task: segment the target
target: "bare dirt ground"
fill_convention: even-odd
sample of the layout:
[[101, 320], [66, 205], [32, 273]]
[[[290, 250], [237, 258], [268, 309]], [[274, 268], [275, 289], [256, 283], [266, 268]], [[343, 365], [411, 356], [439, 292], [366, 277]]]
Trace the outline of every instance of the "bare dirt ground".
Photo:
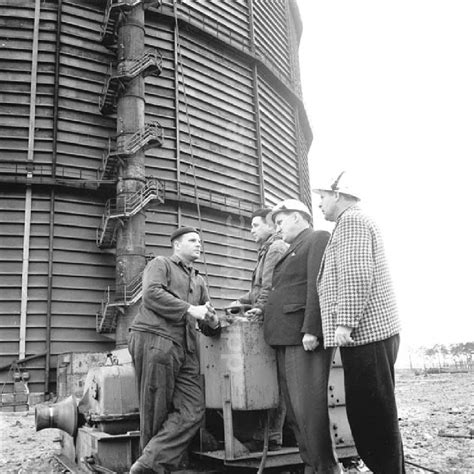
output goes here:
[[[410, 373], [398, 373], [397, 378], [397, 390], [400, 424], [404, 443], [406, 460], [440, 473], [452, 473], [461, 474], [474, 473], [474, 372], [469, 373], [420, 375], [416, 376]], [[427, 472], [408, 464], [408, 472], [419, 473]], [[440, 436], [443, 432], [447, 435], [464, 437], [452, 437]]]
[[[474, 373], [464, 374], [437, 374], [416, 376], [411, 373], [404, 372], [397, 375], [397, 390], [400, 421], [407, 462], [407, 472], [410, 474], [430, 472], [463, 474], [474, 473], [474, 438]], [[36, 433], [34, 426], [34, 407], [27, 414], [17, 413], [0, 413], [0, 473], [5, 474], [68, 473], [67, 469], [55, 460], [54, 455], [59, 453], [59, 443], [53, 441], [57, 438], [57, 430], [49, 429]], [[450, 436], [439, 436], [445, 434]]]

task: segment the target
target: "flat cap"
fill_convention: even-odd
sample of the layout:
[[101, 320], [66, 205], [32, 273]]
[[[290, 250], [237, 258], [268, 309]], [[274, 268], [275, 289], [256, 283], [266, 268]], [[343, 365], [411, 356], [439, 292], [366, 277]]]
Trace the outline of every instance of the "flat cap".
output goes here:
[[179, 228], [174, 231], [173, 232], [170, 237], [171, 242], [172, 242], [177, 238], [182, 235], [189, 233], [199, 233], [197, 229], [193, 227], [189, 226], [184, 226]]

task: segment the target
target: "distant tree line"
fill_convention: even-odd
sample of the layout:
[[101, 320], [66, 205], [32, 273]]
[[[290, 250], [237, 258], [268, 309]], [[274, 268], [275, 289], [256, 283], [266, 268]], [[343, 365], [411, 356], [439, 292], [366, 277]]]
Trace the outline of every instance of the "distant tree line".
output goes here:
[[463, 370], [473, 370], [474, 346], [474, 342], [468, 342], [464, 343], [459, 343], [448, 345], [440, 344], [436, 344], [430, 347], [421, 346], [414, 352], [423, 359], [423, 369], [438, 368], [453, 368]]

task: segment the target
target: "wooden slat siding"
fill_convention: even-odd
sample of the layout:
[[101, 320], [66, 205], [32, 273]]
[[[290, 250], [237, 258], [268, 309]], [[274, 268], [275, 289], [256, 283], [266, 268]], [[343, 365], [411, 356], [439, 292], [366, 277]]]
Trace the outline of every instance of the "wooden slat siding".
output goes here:
[[271, 86], [259, 77], [259, 93], [261, 108], [261, 126], [262, 148], [265, 189], [265, 199], [268, 204], [274, 204], [282, 199], [299, 197], [299, 179], [298, 157], [296, 147], [294, 117], [295, 112], [285, 100], [272, 91]]
[[[7, 37], [6, 41], [11, 48], [4, 57], [11, 76], [16, 75], [15, 79], [7, 87], [9, 98], [5, 117], [0, 117], [0, 122], [4, 125], [1, 130], [2, 136], [21, 136], [25, 138], [21, 141], [17, 141], [14, 147], [23, 151], [9, 156], [10, 160], [25, 160], [27, 152], [27, 140], [29, 124], [29, 96], [27, 92], [31, 82], [31, 42], [32, 32], [30, 28], [31, 23], [20, 22], [17, 26], [19, 30], [12, 35], [11, 29], [16, 21], [10, 21], [8, 31], [2, 28], [3, 34]], [[52, 126], [50, 108], [51, 100], [47, 95], [50, 90], [48, 76], [54, 69], [55, 12], [48, 11], [47, 8], [42, 8], [40, 19], [38, 63], [36, 109], [36, 125], [35, 140], [37, 145], [41, 146], [43, 138], [49, 135], [47, 131]], [[34, 17], [34, 4], [32, 3], [31, 8], [26, 10], [28, 17]], [[17, 9], [15, 14], [23, 16], [25, 9]], [[14, 12], [6, 10], [6, 17]], [[20, 29], [28, 24], [28, 30]], [[8, 130], [12, 126], [17, 130]], [[8, 142], [6, 151], [8, 152]]]
[[[54, 250], [52, 308], [52, 355], [67, 350], [87, 351], [92, 350], [106, 350], [112, 347], [108, 340], [95, 332], [95, 313], [99, 309], [104, 290], [109, 285], [114, 286], [114, 257], [99, 250], [95, 243], [96, 230], [103, 208], [102, 204], [96, 202], [96, 198], [79, 195], [62, 195], [57, 193], [54, 233]], [[45, 347], [48, 280], [49, 236], [49, 196], [34, 192], [31, 227], [29, 276], [28, 283], [28, 307], [26, 353], [30, 355], [44, 351]], [[12, 208], [14, 211], [0, 213], [6, 219], [2, 228], [13, 220], [18, 221], [15, 243], [10, 242], [18, 247], [16, 251], [16, 264], [19, 268], [16, 286], [16, 306], [20, 302], [22, 239], [21, 223], [23, 219], [22, 208], [24, 204], [21, 196], [6, 196], [0, 201], [7, 209]], [[17, 342], [11, 357], [4, 356], [5, 363], [18, 357], [18, 320], [16, 326], [11, 324], [11, 301], [5, 308], [3, 300], [0, 304], [0, 329], [8, 327], [10, 336]], [[43, 391], [44, 358], [26, 366], [33, 374], [29, 385], [31, 391]], [[9, 225], [10, 233], [14, 228]]]
[[[248, 97], [248, 91], [252, 89], [248, 79], [251, 75], [251, 68], [244, 63], [238, 62], [237, 58], [233, 58], [218, 50], [211, 50], [206, 43], [202, 42], [185, 32], [181, 32], [181, 54], [184, 67], [185, 78], [199, 80], [207, 87], [209, 80], [218, 81], [215, 87], [220, 87], [216, 92], [221, 92], [220, 86], [223, 86], [223, 91], [230, 95], [229, 97], [222, 93], [219, 94], [224, 102], [228, 102], [230, 107], [239, 113], [248, 113], [251, 109], [252, 102]], [[234, 102], [236, 98], [240, 102]]]
[[[81, 6], [71, 6], [64, 2], [61, 40], [62, 44], [61, 54], [60, 87], [57, 157], [58, 166], [67, 165], [75, 176], [80, 171], [87, 177], [94, 177], [102, 158], [102, 151], [106, 146], [107, 138], [115, 129], [114, 119], [103, 119], [98, 110], [98, 98], [101, 93], [107, 66], [112, 57], [111, 53], [99, 43], [100, 37], [100, 26], [104, 13]], [[51, 161], [52, 145], [52, 122], [54, 79], [55, 39], [55, 23], [57, 6], [53, 6], [51, 11], [42, 5], [40, 27], [38, 89], [38, 97], [36, 111], [37, 130], [35, 136], [35, 165], [48, 165]], [[22, 106], [16, 106], [16, 110], [9, 107], [8, 121], [13, 114], [15, 118], [13, 126], [22, 128], [24, 138], [21, 142], [17, 140], [9, 144], [27, 153], [27, 134], [29, 122], [29, 104], [23, 87], [19, 94], [10, 94], [20, 96]], [[31, 45], [17, 43], [15, 47], [24, 49], [25, 61], [23, 66], [17, 62], [26, 72], [22, 79], [28, 87], [31, 80], [29, 73], [30, 66]], [[15, 153], [15, 159], [24, 159], [21, 153]], [[34, 10], [27, 10], [32, 17]], [[0, 116], [0, 123], [4, 122]]]
[[309, 149], [298, 117], [297, 118], [297, 135], [299, 143], [300, 165], [300, 192], [301, 200], [312, 210], [312, 193], [311, 191], [310, 180], [308, 158], [308, 153]]
[[[29, 94], [31, 86], [31, 64], [34, 9], [34, 3], [17, 8], [12, 5], [0, 5], [0, 43], [8, 45], [8, 47], [0, 48], [0, 60], [2, 64], [0, 75], [2, 107], [0, 106], [1, 135], [0, 146], [0, 160], [26, 160], [26, 152], [28, 144], [28, 131], [29, 125], [28, 114], [25, 109], [29, 110]], [[17, 31], [19, 38], [9, 36], [11, 31]], [[22, 150], [14, 156], [9, 155], [11, 150]], [[9, 98], [7, 108], [3, 105], [5, 97]]]
[[[152, 76], [145, 78], [145, 123], [158, 121], [163, 128], [164, 134], [164, 141], [161, 147], [150, 149], [145, 152], [146, 176], [154, 176], [160, 179], [176, 181], [177, 177], [176, 150], [175, 93], [174, 48], [174, 40], [173, 25], [160, 23], [160, 15], [147, 15], [145, 42], [145, 48], [158, 48], [162, 56], [162, 72], [158, 77]], [[153, 244], [148, 252], [159, 255], [159, 247], [155, 248], [156, 244]], [[154, 212], [161, 213], [164, 208], [160, 204]], [[152, 240], [156, 239], [152, 231]], [[149, 227], [147, 222], [147, 233]]]
[[[298, 34], [296, 28], [296, 20], [293, 15], [294, 9], [287, 3], [287, 21], [289, 40], [289, 56], [291, 71], [291, 75], [293, 90], [301, 99], [302, 93], [299, 63], [299, 47]], [[308, 24], [311, 28], [311, 19], [308, 19]]]
[[[2, 365], [17, 357], [19, 348], [18, 344], [19, 336], [22, 266], [22, 244], [24, 229], [24, 209], [25, 203], [24, 196], [12, 196], [2, 191], [0, 198], [0, 240], [1, 244], [0, 263], [0, 291], [2, 295], [0, 302], [0, 333], [1, 337], [0, 350], [0, 364]], [[0, 373], [0, 384], [6, 381], [5, 374]]]
[[254, 0], [254, 12], [255, 40], [256, 52], [264, 56], [266, 60], [276, 67], [277, 71], [284, 75], [288, 80], [291, 76], [286, 18], [286, 0], [274, 0], [270, 1], [264, 0]]
[[[204, 241], [209, 282], [210, 294], [214, 305], [220, 307], [224, 306], [237, 298], [247, 290], [256, 258], [255, 245], [248, 230], [249, 222], [234, 216], [208, 212], [202, 212], [202, 237]], [[185, 207], [182, 214], [184, 225], [199, 227], [199, 222], [193, 207]], [[205, 270], [201, 257], [201, 263], [198, 267], [204, 275]]]
[[148, 211], [146, 215], [146, 234], [145, 239], [146, 249], [145, 254], [153, 254], [155, 257], [161, 255], [170, 256], [172, 252], [169, 238], [172, 232], [178, 227], [177, 220], [177, 206], [166, 202], [159, 208], [160, 209]]
[[[185, 0], [177, 4], [179, 14], [197, 24], [201, 28], [219, 32], [224, 37], [228, 37], [240, 44], [248, 46], [249, 38], [248, 11], [248, 7], [245, 1], [241, 0], [234, 0], [230, 2], [220, 0], [216, 1], [204, 0], [205, 1], [191, 0]], [[172, 3], [167, 0], [164, 3]]]
[[[24, 220], [24, 213], [25, 199], [24, 195], [12, 195], [7, 192], [3, 191], [0, 195], [0, 266], [1, 270], [0, 277], [0, 292], [2, 296], [0, 300], [0, 365], [4, 365], [18, 358], [21, 291]], [[11, 374], [4, 370], [0, 375], [0, 384], [9, 383], [13, 382]], [[5, 156], [1, 154], [0, 159]]]
[[[109, 340], [96, 333], [95, 324], [95, 313], [99, 310], [104, 291], [108, 286], [115, 287], [115, 259], [113, 255], [102, 252], [95, 244], [96, 230], [103, 211], [103, 206], [96, 196], [86, 196], [82, 194], [70, 195], [56, 193], [54, 236], [54, 256], [53, 271], [52, 310], [51, 352], [53, 356], [65, 351], [104, 351], [113, 347]], [[43, 203], [45, 207], [44, 212], [49, 211], [49, 203], [46, 199]], [[35, 343], [35, 339], [32, 335], [32, 340], [27, 342], [27, 348]], [[43, 276], [47, 281], [47, 270]]]
[[[191, 161], [187, 120], [189, 116], [192, 137], [194, 160], [199, 187], [206, 189], [220, 189], [232, 196], [253, 199], [259, 192], [256, 173], [257, 165], [254, 116], [253, 112], [251, 70], [216, 52], [209, 52], [205, 46], [198, 43], [196, 39], [190, 40], [187, 35], [181, 39], [181, 53], [185, 73], [188, 114], [187, 118], [184, 92], [180, 96], [180, 114], [182, 170], [187, 170]], [[226, 75], [219, 73], [212, 77], [207, 72], [215, 69], [216, 64], [220, 64], [220, 68], [229, 69]], [[215, 110], [210, 124], [206, 110], [210, 108]], [[198, 105], [207, 102], [208, 106], [203, 111]], [[231, 174], [234, 178], [230, 184], [228, 178]], [[213, 163], [221, 163], [221, 167], [213, 165]]]
[[108, 143], [108, 136], [115, 136], [115, 118], [104, 118], [99, 111], [98, 104], [109, 65], [115, 56], [100, 43], [100, 30], [104, 13], [100, 6], [94, 8], [82, 5], [74, 5], [67, 1], [63, 3], [61, 38], [61, 45], [57, 148], [57, 167], [69, 167], [71, 174], [82, 169], [85, 177], [92, 179], [101, 164], [103, 153]]

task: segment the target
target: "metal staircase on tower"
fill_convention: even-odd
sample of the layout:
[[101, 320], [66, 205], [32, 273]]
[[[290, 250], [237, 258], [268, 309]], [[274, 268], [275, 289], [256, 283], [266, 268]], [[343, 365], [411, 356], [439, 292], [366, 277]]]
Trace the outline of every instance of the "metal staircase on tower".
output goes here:
[[101, 41], [106, 46], [113, 46], [116, 42], [117, 29], [120, 18], [120, 16], [128, 13], [133, 8], [142, 3], [143, 3], [144, 8], [155, 7], [159, 7], [161, 4], [161, 0], [108, 0], [105, 10], [104, 19], [101, 32]]
[[160, 52], [154, 49], [147, 49], [142, 56], [137, 58], [120, 62], [115, 73], [112, 72], [112, 66], [109, 67], [109, 72], [104, 84], [103, 90], [99, 100], [99, 108], [101, 113], [105, 115], [111, 114], [116, 111], [118, 97], [123, 92], [130, 81], [139, 75], [145, 77], [153, 75], [158, 77], [162, 71], [162, 56]]
[[[143, 184], [137, 176], [135, 186], [141, 188], [132, 193], [129, 186], [119, 186], [119, 197], [108, 200], [97, 232], [96, 241], [99, 248], [113, 248], [117, 243], [117, 237], [120, 233], [120, 226], [132, 225], [126, 221], [141, 212], [152, 202], [164, 202], [164, 183], [154, 178], [149, 179]], [[102, 164], [98, 172], [99, 185], [117, 183], [126, 172], [129, 159], [134, 161], [134, 155], [138, 152], [163, 145], [164, 136], [163, 129], [158, 122], [152, 122], [137, 130], [133, 123], [127, 123], [131, 133], [120, 132], [116, 139], [110, 138], [106, 149], [103, 154]], [[158, 50], [150, 48], [138, 57], [127, 57], [118, 62], [116, 66], [110, 66], [99, 101], [100, 112], [105, 115], [115, 113], [121, 96], [135, 79], [152, 75], [159, 76], [162, 71], [162, 55]], [[105, 334], [115, 332], [119, 313], [126, 313], [126, 308], [138, 302], [142, 295], [142, 274], [140, 273], [124, 284], [119, 284], [111, 291], [110, 287], [106, 290], [100, 309], [96, 314], [96, 331]], [[133, 16], [134, 7], [145, 8], [161, 5], [161, 0], [107, 0], [101, 34], [103, 44], [118, 53], [117, 38], [122, 22], [129, 21], [128, 15]], [[120, 116], [117, 121], [123, 121], [124, 117]], [[126, 279], [131, 279], [129, 274]]]
[[109, 138], [108, 146], [103, 155], [102, 164], [98, 173], [99, 182], [110, 180], [115, 180], [117, 176], [118, 168], [123, 163], [126, 158], [141, 149], [145, 150], [162, 146], [164, 138], [164, 134], [163, 129], [158, 122], [153, 122], [145, 124], [144, 128], [137, 131], [131, 136], [124, 138], [120, 136], [117, 139], [117, 144], [116, 149], [113, 145], [113, 140]]
[[135, 215], [146, 208], [151, 202], [157, 200], [164, 203], [164, 185], [157, 179], [148, 179], [143, 187], [133, 194], [126, 196], [119, 201], [115, 198], [107, 200], [101, 223], [97, 231], [96, 243], [99, 248], [112, 248], [116, 241], [118, 226], [122, 219], [126, 219]]
[[129, 283], [116, 289], [115, 295], [111, 290], [110, 287], [108, 287], [103, 298], [100, 311], [96, 313], [96, 331], [100, 333], [111, 333], [115, 331], [118, 313], [123, 310], [126, 306], [130, 306], [139, 301], [142, 296], [142, 273], [140, 273]]

